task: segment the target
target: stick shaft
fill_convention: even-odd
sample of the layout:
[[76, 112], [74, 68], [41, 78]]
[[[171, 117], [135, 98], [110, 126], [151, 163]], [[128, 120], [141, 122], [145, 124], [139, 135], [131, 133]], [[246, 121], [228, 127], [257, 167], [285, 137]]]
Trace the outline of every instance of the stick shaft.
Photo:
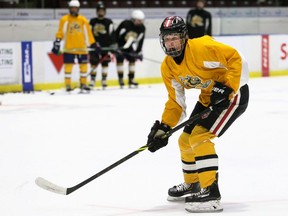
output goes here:
[[[92, 48], [74, 48], [72, 49], [65, 49], [61, 52], [86, 52], [93, 51], [96, 49]], [[101, 47], [101, 50], [106, 51], [110, 51], [115, 53], [120, 52], [120, 50], [123, 54], [124, 53], [133, 57], [138, 56], [133, 54], [127, 52], [121, 51], [121, 50], [120, 48], [118, 52], [118, 49], [117, 48], [107, 47]], [[145, 57], [142, 58], [145, 59], [145, 60], [159, 64], [163, 63], [160, 61]]]
[[[96, 174], [87, 179], [80, 183], [74, 186], [75, 187], [68, 188], [67, 193], [67, 194], [71, 193], [76, 190], [90, 182], [119, 165], [133, 157], [139, 153], [147, 149], [149, 145], [150, 144], [148, 144], [141, 147], [135, 151], [126, 156], [109, 166], [104, 169]], [[166, 136], [170, 136], [175, 132], [187, 125], [190, 124], [195, 121], [202, 117], [202, 116], [210, 113], [212, 109], [211, 107], [208, 108], [204, 110], [204, 111], [193, 116], [184, 122], [175, 127], [168, 132]]]
[[97, 173], [89, 178], [78, 184], [72, 187], [67, 189], [67, 194], [69, 194], [80, 188], [97, 178], [119, 165], [143, 151], [149, 147], [146, 145], [144, 146], [143, 146], [126, 156], [114, 163]]
[[[145, 150], [149, 147], [149, 144], [147, 144], [134, 151], [126, 156], [107, 167], [102, 170], [94, 175], [74, 186], [69, 188], [64, 188], [60, 186], [54, 184], [46, 180], [45, 181], [45, 182], [40, 185], [38, 183], [38, 185], [44, 189], [57, 193], [67, 195], [77, 190], [92, 181], [109, 171], [126, 161], [133, 157], [139, 153]], [[212, 107], [208, 107], [208, 108], [201, 112], [193, 116], [184, 122], [175, 127], [169, 131], [164, 135], [161, 137], [164, 138], [169, 137], [174, 133], [185, 126], [201, 118], [203, 118], [203, 116], [208, 116], [212, 110]]]
[[92, 69], [91, 67], [91, 71], [87, 74], [87, 77], [90, 76], [94, 69], [96, 68], [109, 57], [109, 53], [106, 54], [101, 58], [97, 64], [98, 65], [95, 65]]

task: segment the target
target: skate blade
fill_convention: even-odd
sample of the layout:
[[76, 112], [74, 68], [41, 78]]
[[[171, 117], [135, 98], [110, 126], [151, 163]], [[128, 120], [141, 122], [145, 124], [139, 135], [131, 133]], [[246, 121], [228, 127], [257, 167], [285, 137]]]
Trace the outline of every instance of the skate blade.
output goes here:
[[129, 85], [128, 88], [131, 89], [137, 89], [138, 87], [138, 85]]
[[191, 194], [186, 194], [188, 195], [184, 195], [180, 197], [176, 197], [170, 196], [168, 194], [167, 201], [174, 202], [184, 202], [186, 197], [189, 196], [191, 196]]
[[185, 210], [191, 213], [208, 213], [219, 212], [223, 211], [223, 208], [220, 203], [220, 200], [212, 200], [214, 201], [200, 202], [194, 202], [186, 203], [185, 206]]
[[78, 94], [90, 94], [90, 91], [79, 91]]

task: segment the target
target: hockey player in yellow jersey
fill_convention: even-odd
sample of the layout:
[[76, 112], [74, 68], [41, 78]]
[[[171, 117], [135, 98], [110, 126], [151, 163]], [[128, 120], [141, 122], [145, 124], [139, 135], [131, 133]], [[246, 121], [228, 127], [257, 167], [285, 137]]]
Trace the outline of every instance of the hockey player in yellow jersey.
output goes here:
[[72, 0], [68, 3], [69, 9], [69, 14], [65, 15], [60, 19], [59, 24], [58, 32], [56, 34], [56, 39], [54, 42], [52, 51], [55, 55], [60, 53], [60, 44], [63, 39], [63, 55], [64, 61], [65, 81], [66, 91], [71, 91], [71, 75], [74, 63], [76, 58], [80, 68], [80, 91], [82, 92], [90, 90], [88, 86], [86, 85], [87, 81], [88, 54], [88, 48], [92, 48], [90, 52], [100, 53], [100, 48], [97, 46], [90, 27], [89, 22], [85, 17], [79, 14], [80, 4], [78, 0]]
[[[207, 115], [203, 116], [197, 121], [185, 126], [183, 131], [178, 140], [180, 150], [184, 183], [174, 186], [168, 190], [168, 200], [171, 201], [185, 199], [185, 209], [190, 212], [218, 212], [224, 210], [220, 203], [221, 197], [218, 185], [218, 159], [212, 139], [216, 137], [220, 137], [247, 108], [249, 99], [248, 76], [248, 66], [246, 61], [239, 51], [232, 47], [216, 41], [212, 37], [208, 36], [192, 39], [188, 39], [186, 25], [182, 18], [178, 16], [171, 16], [165, 18], [160, 27], [160, 43], [166, 55], [161, 66], [161, 74], [168, 93], [168, 98], [163, 112], [161, 121], [156, 120], [148, 136], [148, 150], [154, 152], [168, 144], [168, 137], [162, 139], [161, 136], [179, 123], [186, 115], [186, 111], [185, 90], [192, 89], [199, 89], [200, 93], [198, 100], [191, 114], [193, 116], [211, 107], [212, 111]], [[191, 100], [187, 102], [191, 105]]]

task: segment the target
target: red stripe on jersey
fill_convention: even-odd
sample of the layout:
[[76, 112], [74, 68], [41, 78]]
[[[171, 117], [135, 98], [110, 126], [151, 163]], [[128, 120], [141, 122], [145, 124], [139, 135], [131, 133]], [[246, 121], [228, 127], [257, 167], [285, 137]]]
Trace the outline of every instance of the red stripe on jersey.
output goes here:
[[219, 129], [222, 125], [227, 119], [227, 118], [230, 114], [232, 110], [233, 110], [236, 105], [237, 99], [238, 99], [238, 95], [237, 94], [232, 102], [232, 104], [230, 105], [222, 119], [221, 119], [219, 123], [216, 127], [212, 132], [213, 134], [217, 134], [217, 133]]

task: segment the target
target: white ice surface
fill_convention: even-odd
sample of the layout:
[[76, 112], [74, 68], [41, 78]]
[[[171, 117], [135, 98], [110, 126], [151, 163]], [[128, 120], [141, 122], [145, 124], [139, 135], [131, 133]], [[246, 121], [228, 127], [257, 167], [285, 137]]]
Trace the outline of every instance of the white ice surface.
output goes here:
[[[171, 203], [166, 200], [168, 188], [183, 181], [177, 141], [180, 131], [175, 133], [170, 139], [169, 145], [153, 154], [148, 151], [144, 151], [69, 195], [54, 194], [38, 187], [34, 182], [37, 176], [41, 176], [56, 184], [65, 187], [70, 187], [84, 180], [142, 146], [146, 144], [146, 137], [154, 121], [160, 119], [167, 95], [164, 85], [153, 85], [149, 86], [141, 86], [137, 89], [127, 89], [109, 88], [105, 91], [95, 91], [89, 95], [66, 95], [56, 94], [52, 96], [45, 92], [30, 94], [10, 94], [0, 95], [0, 138], [0, 216], [103, 216], [189, 215], [184, 209], [184, 203]], [[288, 215], [288, 143], [287, 139], [288, 129], [288, 77], [250, 79], [250, 103], [247, 110], [221, 138], [215, 139], [216, 148], [219, 158], [220, 188], [224, 210], [221, 214], [228, 215], [266, 215], [281, 216]], [[186, 95], [189, 115], [198, 97], [198, 90], [189, 90]]]

